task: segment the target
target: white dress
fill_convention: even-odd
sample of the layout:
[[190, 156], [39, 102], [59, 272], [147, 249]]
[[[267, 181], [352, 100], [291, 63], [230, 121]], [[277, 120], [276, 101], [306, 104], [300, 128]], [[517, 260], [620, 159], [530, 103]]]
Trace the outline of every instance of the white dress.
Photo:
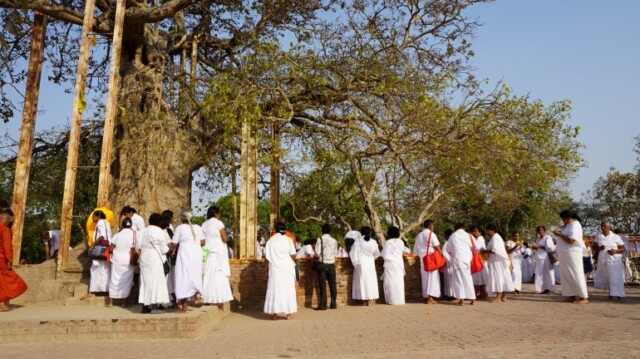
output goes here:
[[[521, 246], [519, 248], [511, 252], [509, 255], [511, 266], [511, 273], [514, 289], [520, 291], [522, 290], [522, 273], [523, 251]], [[510, 249], [515, 248], [516, 244], [513, 240], [509, 240], [506, 244], [506, 248]]]
[[624, 243], [620, 237], [612, 232], [606, 236], [599, 234], [596, 238], [596, 244], [605, 248], [599, 253], [598, 260], [598, 268], [594, 277], [594, 287], [598, 289], [608, 290], [610, 296], [625, 297], [624, 285], [625, 273], [622, 254], [617, 254], [611, 255], [607, 252], [612, 249], [618, 249], [618, 246], [624, 246]]
[[535, 256], [535, 272], [534, 285], [536, 293], [540, 293], [546, 290], [553, 292], [555, 291], [555, 267], [550, 261], [548, 253], [550, 251], [555, 251], [556, 247], [551, 237], [547, 235], [538, 239], [535, 245], [544, 247], [544, 249], [536, 249]]
[[514, 291], [514, 286], [510, 268], [510, 260], [505, 248], [504, 242], [501, 236], [496, 232], [492, 237], [487, 245], [487, 250], [491, 252], [487, 263], [489, 276], [487, 286], [487, 293], [501, 293]]
[[267, 287], [267, 291], [265, 297], [264, 312], [270, 314], [275, 314], [282, 313], [289, 314], [297, 312], [297, 302], [295, 286], [295, 263], [291, 257], [297, 253], [294, 245], [290, 238], [278, 232], [267, 241], [265, 248], [265, 257], [268, 262], [269, 270]]
[[[419, 233], [416, 238], [413, 250], [414, 255], [416, 255], [420, 263], [421, 285], [423, 298], [433, 297], [438, 298], [441, 296], [441, 288], [439, 270], [426, 271], [424, 267], [423, 258], [428, 254], [432, 254], [440, 243], [436, 235], [432, 233], [429, 229], [425, 229]], [[429, 235], [431, 235], [431, 239], [429, 242]]]
[[184, 299], [188, 299], [199, 293], [203, 294], [202, 283], [202, 274], [203, 252], [200, 241], [205, 239], [204, 234], [201, 227], [195, 224], [182, 224], [176, 227], [171, 243], [179, 245], [176, 259], [174, 285], [176, 299], [180, 300]]
[[574, 240], [573, 244], [567, 244], [563, 239], [559, 238], [557, 242], [557, 252], [559, 256], [559, 262], [562, 291], [562, 295], [567, 297], [576, 296], [582, 298], [588, 298], [586, 282], [583, 265], [583, 251], [585, 247], [583, 240], [583, 233], [581, 224], [576, 220], [567, 224], [562, 230], [562, 234]]
[[[109, 284], [111, 272], [110, 263], [105, 260], [98, 260], [92, 259], [92, 265], [90, 269], [90, 285], [89, 292], [95, 293], [96, 292], [109, 292]], [[101, 236], [110, 242], [111, 238], [111, 228], [106, 220], [100, 219], [96, 225], [93, 240], [93, 244]]]
[[405, 272], [403, 254], [408, 254], [409, 250], [404, 244], [402, 240], [397, 238], [387, 240], [383, 249], [381, 255], [384, 260], [384, 271], [382, 276], [383, 284], [383, 288], [386, 304], [399, 305], [405, 304], [405, 291], [404, 278]]
[[205, 303], [213, 303], [217, 304], [232, 301], [233, 297], [229, 281], [230, 273], [229, 259], [226, 242], [224, 243], [220, 234], [220, 230], [224, 230], [225, 226], [218, 218], [212, 218], [203, 223], [202, 228], [205, 238], [205, 248], [208, 249], [203, 280], [203, 291], [202, 296]]
[[134, 247], [134, 234], [137, 240], [137, 234], [132, 230], [128, 228], [124, 228], [113, 237], [111, 242], [115, 247], [111, 255], [111, 274], [109, 286], [109, 297], [119, 299], [128, 298], [133, 284], [133, 278], [135, 270], [134, 266], [130, 265], [130, 253], [132, 247]]
[[472, 258], [472, 237], [462, 229], [458, 229], [451, 235], [443, 247], [443, 254], [448, 263], [448, 270], [450, 270], [450, 281], [449, 285], [452, 296], [457, 299], [461, 299], [476, 300], [475, 291], [471, 274], [470, 266]]
[[366, 242], [362, 236], [356, 240], [350, 252], [350, 257], [354, 266], [352, 290], [352, 298], [356, 300], [373, 300], [379, 298], [379, 294], [378, 279], [375, 264], [375, 259], [381, 255], [376, 241], [372, 239]]
[[140, 277], [139, 302], [144, 305], [161, 304], [166, 304], [170, 303], [167, 287], [167, 283], [163, 268], [163, 262], [166, 261], [166, 254], [169, 250], [167, 243], [168, 234], [163, 230], [156, 226], [151, 225], [146, 227], [139, 239], [141, 252], [140, 257]]

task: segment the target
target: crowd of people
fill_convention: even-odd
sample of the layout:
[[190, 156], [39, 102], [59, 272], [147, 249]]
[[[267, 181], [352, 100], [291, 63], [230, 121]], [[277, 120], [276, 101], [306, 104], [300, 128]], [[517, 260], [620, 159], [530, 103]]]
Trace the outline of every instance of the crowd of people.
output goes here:
[[[530, 244], [522, 241], [519, 233], [514, 233], [505, 241], [495, 225], [465, 228], [463, 223], [456, 224], [454, 230], [447, 230], [442, 241], [435, 233], [435, 223], [429, 219], [424, 222], [411, 250], [396, 226], [388, 227], [386, 243], [381, 247], [372, 236], [372, 228], [364, 226], [358, 231], [349, 231], [344, 238], [344, 248], [331, 235], [331, 225], [323, 224], [321, 237], [299, 243], [288, 229], [283, 219], [277, 220], [270, 238], [265, 240], [263, 228], [258, 230], [256, 257], [265, 259], [265, 270], [268, 275], [264, 311], [277, 320], [279, 313], [290, 319], [297, 309], [295, 284], [299, 277], [298, 259], [313, 259], [312, 268], [317, 274], [319, 293], [317, 310], [337, 309], [336, 258], [349, 258], [353, 266], [351, 298], [365, 307], [379, 298], [378, 278], [382, 279], [384, 302], [393, 305], [405, 304], [405, 273], [403, 256], [414, 255], [420, 264], [422, 296], [427, 304], [438, 304], [443, 297], [458, 305], [473, 304], [479, 299], [486, 299], [491, 303], [506, 302], [510, 293], [520, 294], [523, 282], [533, 282], [536, 294], [554, 294], [556, 283], [562, 283], [562, 294], [571, 303], [588, 304], [586, 269], [593, 259], [597, 269], [593, 276], [594, 288], [608, 291], [610, 299], [621, 299], [625, 294], [624, 287], [629, 269], [625, 244], [622, 238], [612, 230], [610, 222], [601, 222], [601, 231], [592, 242], [590, 252], [585, 244], [579, 217], [573, 209], [560, 212], [564, 227], [548, 234], [544, 225], [536, 228], [536, 240]], [[139, 288], [138, 303], [142, 304], [142, 313], [162, 313], [171, 305], [184, 314], [188, 310], [188, 302], [221, 306], [233, 299], [229, 278], [231, 274], [227, 231], [220, 218], [221, 212], [215, 205], [208, 209], [205, 222], [200, 226], [192, 222], [192, 212], [182, 212], [179, 223], [174, 229], [172, 211], [150, 214], [147, 225], [134, 208], [126, 205], [120, 212], [118, 226], [114, 226], [113, 214], [106, 209], [96, 209], [90, 217], [89, 253], [98, 255], [92, 257], [89, 292], [80, 299], [90, 298], [101, 292], [108, 292], [108, 307], [119, 299], [125, 307], [134, 285], [134, 274], [139, 272]], [[8, 206], [0, 210], [0, 311], [10, 310], [9, 301], [26, 291], [26, 283], [12, 270], [11, 225], [13, 217]], [[57, 258], [61, 233], [56, 230], [42, 232], [46, 259]], [[384, 260], [382, 275], [377, 274], [375, 262], [379, 256]]]
[[108, 259], [97, 255], [92, 257], [89, 292], [80, 299], [95, 297], [98, 292], [108, 292], [108, 306], [113, 305], [113, 299], [122, 300], [122, 305], [126, 305], [134, 284], [134, 272], [139, 271], [139, 288], [138, 303], [142, 304], [142, 313], [163, 314], [168, 307], [176, 307], [179, 313], [187, 312], [189, 302], [222, 306], [233, 299], [229, 281], [230, 271], [226, 230], [224, 225], [220, 220], [220, 210], [212, 205], [207, 212], [207, 219], [201, 226], [192, 222], [193, 216], [191, 212], [182, 213], [179, 224], [174, 228], [173, 224], [174, 216], [172, 211], [151, 214], [147, 225], [134, 208], [126, 206], [120, 211], [119, 230], [114, 236], [103, 210], [94, 210], [91, 223], [95, 228], [89, 242], [89, 253], [97, 253], [96, 247], [108, 242]]

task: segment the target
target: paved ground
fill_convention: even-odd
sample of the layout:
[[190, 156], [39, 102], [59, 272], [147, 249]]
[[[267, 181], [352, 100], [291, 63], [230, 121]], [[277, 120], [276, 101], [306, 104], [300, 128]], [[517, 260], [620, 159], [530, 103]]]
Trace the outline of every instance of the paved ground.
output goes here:
[[318, 312], [302, 307], [293, 320], [271, 321], [258, 311], [245, 311], [231, 314], [219, 324], [196, 339], [57, 343], [0, 346], [0, 357], [7, 358], [229, 358], [287, 358], [294, 357], [317, 358], [536, 358], [607, 358], [640, 357], [640, 286], [627, 287], [627, 297], [621, 302], [609, 302], [605, 294], [591, 289], [591, 304], [577, 305], [562, 302], [563, 297], [531, 294], [531, 285], [525, 285], [525, 292], [506, 303], [492, 304], [480, 302], [473, 306], [460, 307], [444, 304], [434, 306], [414, 303], [401, 306], [375, 305], [371, 307], [342, 307], [324, 312]]

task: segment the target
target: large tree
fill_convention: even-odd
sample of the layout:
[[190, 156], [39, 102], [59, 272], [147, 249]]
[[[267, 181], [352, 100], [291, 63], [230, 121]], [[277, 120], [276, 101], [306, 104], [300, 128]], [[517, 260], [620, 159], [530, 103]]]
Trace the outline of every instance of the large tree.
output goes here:
[[[241, 1], [177, 0], [159, 1], [127, 0], [120, 72], [121, 78], [118, 105], [121, 110], [116, 125], [110, 197], [114, 205], [131, 204], [146, 213], [168, 208], [177, 209], [190, 208], [192, 173], [210, 160], [209, 153], [219, 145], [225, 130], [201, 114], [202, 84], [209, 84], [208, 76], [221, 71], [233, 71], [243, 65], [237, 60], [261, 42], [274, 41], [282, 31], [303, 29], [318, 9], [325, 5], [322, 0], [275, 0]], [[78, 54], [79, 28], [83, 20], [83, 1], [69, 0], [52, 2], [43, 0], [0, 0], [0, 15], [3, 32], [0, 41], [0, 64], [3, 68], [1, 85], [3, 93], [7, 87], [20, 86], [25, 70], [18, 63], [29, 55], [26, 40], [30, 31], [30, 10], [38, 11], [53, 18], [47, 29], [47, 59], [53, 67], [53, 80], [58, 82], [72, 79]], [[116, 0], [97, 0], [94, 29], [99, 47], [106, 48], [112, 31]], [[104, 75], [107, 69], [109, 51], [94, 51], [91, 67], [91, 80], [87, 86], [104, 92]], [[3, 97], [1, 114], [9, 118], [16, 106]]]

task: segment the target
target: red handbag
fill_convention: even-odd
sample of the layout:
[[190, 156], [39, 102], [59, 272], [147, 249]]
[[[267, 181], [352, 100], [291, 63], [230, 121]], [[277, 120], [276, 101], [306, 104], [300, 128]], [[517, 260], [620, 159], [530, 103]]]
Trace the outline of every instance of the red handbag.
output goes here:
[[482, 271], [484, 266], [482, 257], [478, 252], [475, 246], [475, 242], [471, 234], [470, 233], [470, 237], [472, 246], [472, 257], [470, 269], [471, 269], [471, 274], [474, 274], [479, 272]]
[[[430, 271], [437, 270], [441, 268], [445, 265], [445, 259], [440, 251], [434, 249], [434, 252], [430, 254], [425, 255], [423, 258], [423, 266], [426, 271]], [[427, 253], [430, 247], [430, 243], [432, 232], [431, 231], [428, 238], [427, 249]]]

